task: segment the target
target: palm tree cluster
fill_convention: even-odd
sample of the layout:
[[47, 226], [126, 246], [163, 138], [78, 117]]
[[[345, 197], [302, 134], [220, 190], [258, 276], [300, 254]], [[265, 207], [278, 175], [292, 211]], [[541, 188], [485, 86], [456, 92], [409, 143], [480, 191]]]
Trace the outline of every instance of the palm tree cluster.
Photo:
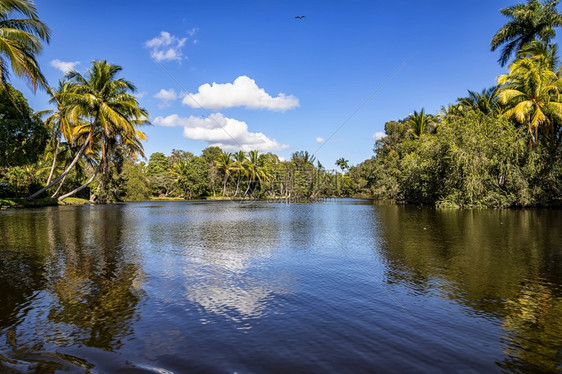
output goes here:
[[[152, 154], [147, 165], [128, 165], [129, 169], [136, 168], [146, 175], [150, 191], [149, 195], [125, 197], [139, 200], [151, 197], [181, 197], [186, 199], [207, 197], [212, 195], [238, 199], [255, 198], [316, 198], [320, 196], [341, 196], [348, 192], [343, 184], [343, 174], [325, 169], [309, 151], [298, 151], [293, 153], [290, 160], [283, 161], [278, 156], [271, 153], [260, 153], [256, 150], [245, 152], [241, 150], [235, 153], [225, 151], [215, 146], [204, 149], [201, 156], [196, 156], [188, 152], [174, 150], [170, 156], [157, 152]], [[342, 158], [336, 164], [345, 167], [341, 170], [349, 169], [348, 161]]]
[[[56, 105], [56, 110], [50, 112], [45, 122], [52, 134], [53, 149], [51, 166], [45, 187], [32, 194], [29, 199], [35, 198], [58, 184], [62, 184], [67, 176], [80, 162], [92, 169], [91, 176], [84, 184], [58, 198], [63, 199], [74, 194], [88, 186], [99, 173], [101, 176], [98, 187], [102, 202], [112, 200], [110, 185], [112, 178], [112, 165], [117, 166], [121, 164], [125, 155], [131, 157], [144, 156], [143, 147], [141, 141], [146, 139], [145, 134], [137, 128], [145, 124], [149, 124], [147, 111], [139, 106], [137, 99], [133, 94], [135, 87], [132, 83], [118, 76], [122, 69], [120, 66], [110, 64], [106, 61], [94, 61], [91, 68], [85, 76], [75, 71], [69, 72], [59, 84], [57, 89], [49, 89], [52, 104]], [[57, 160], [61, 154], [65, 154], [63, 171], [55, 178], [53, 177], [57, 167], [61, 167]], [[61, 139], [66, 140], [61, 148]], [[57, 196], [58, 188], [52, 196]], [[68, 154], [74, 155], [71, 159]]]

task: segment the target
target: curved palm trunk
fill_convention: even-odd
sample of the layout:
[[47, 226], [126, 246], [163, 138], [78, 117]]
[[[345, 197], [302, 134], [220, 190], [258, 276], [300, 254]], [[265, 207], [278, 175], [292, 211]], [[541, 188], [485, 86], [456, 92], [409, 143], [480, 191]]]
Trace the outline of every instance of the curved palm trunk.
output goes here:
[[100, 166], [98, 166], [95, 171], [91, 178], [84, 184], [70, 192], [66, 194], [59, 197], [57, 201], [61, 201], [66, 198], [75, 194], [85, 188], [94, 180], [98, 173], [100, 169]]
[[60, 190], [64, 183], [67, 176], [67, 174], [61, 181], [59, 184], [58, 188], [56, 190], [52, 195], [51, 198], [53, 198], [57, 196]]
[[227, 175], [224, 181], [223, 188], [223, 196], [226, 196], [227, 180], [228, 182], [229, 175]]
[[60, 144], [60, 133], [57, 137], [57, 140], [53, 158], [53, 160], [48, 178], [46, 184], [47, 185], [49, 185], [51, 181], [54, 171], [56, 165], [56, 161]]
[[87, 146], [90, 142], [91, 138], [91, 134], [90, 134], [71, 163], [63, 173], [53, 181], [49, 184], [33, 194], [27, 197], [27, 200], [30, 201], [34, 199], [48, 189], [56, 184], [68, 174], [72, 169], [78, 160], [82, 155]]

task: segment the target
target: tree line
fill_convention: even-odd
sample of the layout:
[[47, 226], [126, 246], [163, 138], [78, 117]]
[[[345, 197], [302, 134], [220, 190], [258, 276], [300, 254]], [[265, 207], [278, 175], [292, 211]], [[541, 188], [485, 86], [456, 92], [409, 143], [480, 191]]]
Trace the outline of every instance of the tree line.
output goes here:
[[[257, 150], [231, 153], [216, 147], [208, 147], [199, 155], [176, 149], [168, 156], [156, 152], [146, 160], [142, 144], [146, 137], [140, 126], [150, 125], [148, 112], [140, 106], [134, 94], [135, 85], [121, 77], [122, 68], [102, 60], [93, 62], [86, 75], [72, 70], [53, 88], [48, 86], [35, 57], [50, 39], [48, 27], [41, 22], [31, 0], [0, 0], [0, 170], [0, 196], [24, 196], [29, 199], [50, 196], [61, 200], [69, 196], [78, 196], [99, 202], [177, 197], [188, 199], [214, 197], [237, 198], [314, 198], [326, 196], [356, 196], [442, 206], [528, 206], [560, 204], [562, 193], [562, 72], [556, 43], [552, 43], [556, 28], [562, 26], [562, 16], [557, 10], [559, 0], [532, 0], [500, 10], [510, 20], [492, 37], [491, 50], [502, 49], [498, 62], [503, 66], [509, 63], [507, 73], [498, 77], [495, 85], [479, 92], [469, 90], [467, 95], [444, 107], [437, 114], [427, 114], [423, 108], [403, 118], [385, 123], [385, 136], [375, 142], [373, 157], [356, 166], [350, 166], [344, 157], [335, 162], [341, 171], [329, 171], [307, 151], [296, 152], [286, 161], [271, 153], [261, 154]], [[53, 110], [34, 113], [22, 95], [10, 85], [8, 71], [26, 79], [32, 89], [44, 89], [49, 95]]]

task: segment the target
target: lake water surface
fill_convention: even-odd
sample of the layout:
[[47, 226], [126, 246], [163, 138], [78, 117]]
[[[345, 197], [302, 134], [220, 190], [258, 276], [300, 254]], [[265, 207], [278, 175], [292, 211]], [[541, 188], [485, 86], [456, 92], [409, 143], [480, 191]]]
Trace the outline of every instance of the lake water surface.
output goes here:
[[184, 373], [343, 372], [562, 372], [562, 210], [453, 210], [381, 205], [352, 199], [310, 204], [207, 202], [171, 202], [13, 210], [0, 211], [0, 372]]

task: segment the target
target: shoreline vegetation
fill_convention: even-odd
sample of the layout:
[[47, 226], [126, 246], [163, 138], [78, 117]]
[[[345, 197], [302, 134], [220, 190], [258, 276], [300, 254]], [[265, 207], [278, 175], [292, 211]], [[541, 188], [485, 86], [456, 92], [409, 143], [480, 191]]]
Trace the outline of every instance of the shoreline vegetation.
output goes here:
[[428, 114], [423, 108], [403, 118], [386, 122], [384, 135], [374, 142], [374, 156], [353, 167], [343, 156], [335, 162], [335, 170], [326, 167], [307, 151], [295, 151], [289, 160], [282, 160], [276, 154], [247, 150], [231, 153], [216, 146], [205, 148], [199, 156], [183, 150], [173, 150], [169, 156], [158, 151], [145, 158], [143, 146], [146, 137], [140, 127], [150, 125], [148, 112], [136, 101], [134, 84], [121, 76], [123, 68], [103, 60], [93, 61], [85, 75], [73, 70], [66, 74], [55, 88], [49, 86], [42, 74], [35, 57], [50, 40], [49, 28], [40, 21], [32, 0], [0, 0], [3, 19], [10, 20], [13, 30], [0, 36], [14, 47], [13, 53], [7, 54], [0, 50], [0, 62], [28, 80], [31, 87], [46, 90], [55, 109], [36, 113], [31, 109], [23, 95], [9, 84], [7, 75], [2, 75], [0, 85], [0, 197], [2, 206], [31, 206], [161, 200], [282, 200], [293, 201], [335, 197], [356, 197], [451, 208], [561, 207], [562, 203], [562, 68], [554, 39], [555, 29], [562, 26], [562, 16], [557, 9], [559, 0], [532, 0], [500, 10], [509, 19], [491, 39], [491, 51], [501, 50], [498, 62], [507, 68], [506, 73], [497, 77], [495, 85], [478, 92], [468, 90], [468, 95], [442, 107], [438, 113]]

